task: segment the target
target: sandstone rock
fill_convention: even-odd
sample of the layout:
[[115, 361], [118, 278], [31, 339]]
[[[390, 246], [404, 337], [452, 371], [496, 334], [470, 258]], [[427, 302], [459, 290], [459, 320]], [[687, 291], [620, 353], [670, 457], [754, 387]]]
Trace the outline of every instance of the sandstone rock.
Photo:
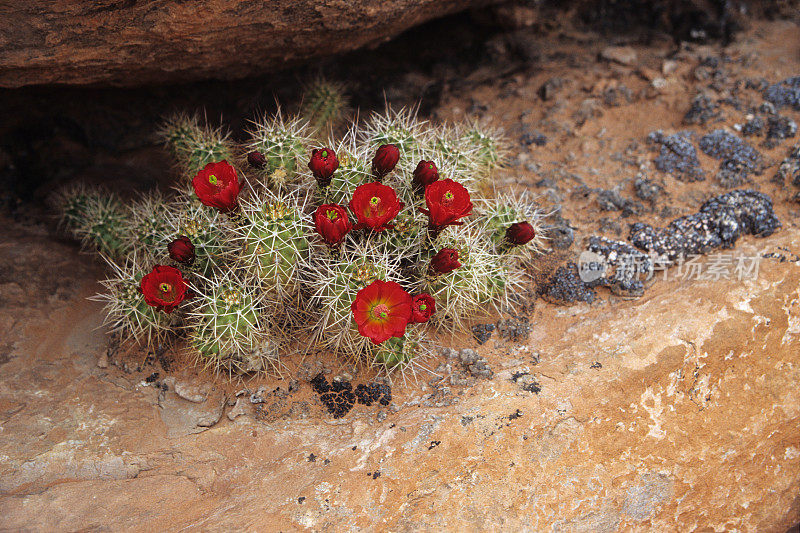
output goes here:
[[49, 83], [72, 84], [107, 84], [126, 86], [217, 78], [229, 79], [265, 73], [311, 58], [335, 54], [380, 43], [417, 24], [467, 8], [490, 3], [491, 0], [280, 0], [267, 4], [253, 0], [211, 0], [200, 3], [169, 0], [162, 2], [81, 2], [74, 0], [32, 0], [10, 3], [0, 19], [0, 87], [11, 87]]
[[608, 46], [602, 50], [600, 56], [606, 60], [616, 62], [623, 65], [634, 65], [638, 59], [638, 55], [635, 49], [629, 46]]
[[[536, 306], [529, 339], [509, 356], [506, 349], [446, 350], [439, 362], [482, 357], [501, 371], [491, 380], [473, 380], [455, 402], [411, 402], [421, 391], [412, 381], [395, 384], [396, 404], [387, 409], [359, 407], [334, 424], [314, 399], [301, 416], [276, 396], [269, 396], [270, 408], [283, 409], [286, 415], [267, 417], [248, 407], [249, 397], [242, 393], [229, 418], [220, 419], [226, 396], [211, 394], [201, 405], [141, 384], [142, 376], [95, 366], [106, 340], [94, 331], [102, 320], [100, 305], [83, 300], [96, 289], [85, 258], [59, 244], [25, 236], [17, 229], [1, 237], [0, 269], [22, 268], [37, 284], [24, 284], [26, 307], [3, 302], [0, 320], [23, 319], [26, 326], [8, 331], [12, 349], [3, 361], [0, 385], [0, 513], [4, 530], [111, 529], [176, 530], [198, 526], [213, 530], [332, 529], [450, 530], [479, 529], [570, 531], [723, 530], [784, 531], [800, 519], [800, 444], [798, 440], [800, 344], [800, 270], [792, 260], [763, 259], [757, 279], [723, 281], [661, 280], [636, 302], [613, 300], [601, 306], [575, 305], [568, 314], [546, 304]], [[797, 243], [797, 229], [788, 228], [765, 239], [744, 238], [735, 251], [747, 255], [784, 249]], [[54, 263], [60, 272], [77, 273], [70, 298], [55, 304], [36, 296], [52, 275]], [[265, 383], [265, 393], [286, 383], [274, 380]], [[294, 395], [308, 395], [311, 387], [303, 383]], [[31, 244], [46, 249], [46, 263]]]

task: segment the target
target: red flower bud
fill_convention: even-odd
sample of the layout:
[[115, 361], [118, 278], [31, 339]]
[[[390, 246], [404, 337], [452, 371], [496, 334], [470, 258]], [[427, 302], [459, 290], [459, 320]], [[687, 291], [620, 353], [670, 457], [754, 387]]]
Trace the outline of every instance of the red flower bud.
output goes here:
[[199, 199], [204, 205], [217, 208], [223, 213], [231, 211], [238, 206], [238, 196], [240, 187], [235, 169], [224, 160], [219, 162], [207, 164], [192, 180], [193, 187]]
[[412, 300], [411, 307], [412, 311], [410, 323], [423, 323], [427, 322], [436, 310], [435, 300], [428, 293], [423, 293], [413, 297]]
[[439, 179], [439, 175], [438, 170], [433, 161], [422, 160], [418, 164], [413, 174], [413, 182], [418, 188], [423, 189]]
[[379, 147], [372, 161], [372, 171], [378, 178], [382, 178], [391, 172], [398, 163], [400, 155], [398, 148], [392, 144], [387, 144]]
[[429, 272], [436, 274], [446, 274], [461, 266], [459, 260], [459, 255], [458, 251], [450, 248], [443, 248], [432, 258], [429, 267]]
[[247, 154], [247, 160], [250, 166], [257, 169], [261, 169], [265, 167], [267, 162], [266, 157], [261, 153], [257, 151], [253, 151]]
[[394, 219], [399, 212], [405, 205], [398, 200], [396, 193], [393, 188], [376, 182], [359, 185], [354, 192], [349, 207], [355, 215], [358, 221], [354, 229], [369, 227], [376, 231], [380, 232], [387, 228], [393, 227], [389, 222]]
[[433, 183], [426, 187], [425, 198], [427, 209], [418, 208], [429, 217], [429, 226], [435, 230], [440, 230], [449, 225], [459, 225], [464, 224], [458, 219], [471, 215], [473, 205], [468, 190], [462, 185], [450, 179], [445, 179]]
[[191, 264], [195, 258], [195, 248], [188, 237], [184, 236], [179, 236], [179, 237], [167, 245], [170, 258], [180, 263]]
[[308, 165], [318, 183], [322, 187], [326, 187], [330, 184], [333, 174], [339, 166], [339, 162], [336, 155], [335, 150], [324, 148], [322, 149], [314, 149]]
[[523, 222], [515, 223], [508, 227], [505, 234], [505, 239], [513, 245], [523, 245], [531, 241], [536, 235], [534, 228], [529, 222], [525, 221]]
[[352, 228], [346, 209], [342, 206], [334, 204], [324, 204], [318, 207], [314, 215], [314, 223], [316, 232], [321, 235], [326, 243], [332, 246], [341, 243], [345, 236]]
[[143, 295], [146, 304], [156, 308], [167, 313], [171, 313], [184, 300], [188, 297], [187, 292], [187, 285], [179, 270], [170, 266], [156, 265], [153, 270], [142, 278], [140, 284], [140, 290]]

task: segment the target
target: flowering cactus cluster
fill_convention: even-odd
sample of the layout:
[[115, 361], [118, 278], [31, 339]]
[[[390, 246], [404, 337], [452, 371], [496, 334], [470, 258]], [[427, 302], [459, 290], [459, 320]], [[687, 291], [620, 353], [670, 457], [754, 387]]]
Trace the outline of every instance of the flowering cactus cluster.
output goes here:
[[503, 160], [503, 141], [497, 133], [474, 124], [436, 126], [419, 120], [413, 112], [385, 110], [363, 123], [353, 123], [341, 138], [322, 140], [302, 118], [286, 118], [279, 114], [254, 121], [249, 140], [235, 145], [222, 130], [207, 127], [199, 118], [182, 115], [167, 121], [161, 133], [185, 177], [170, 198], [154, 193], [125, 204], [109, 193], [77, 187], [60, 192], [58, 200], [63, 226], [109, 262], [112, 274], [103, 283], [108, 322], [112, 329], [143, 343], [162, 343], [181, 337], [201, 365], [220, 371], [241, 373], [263, 371], [276, 364], [281, 353], [322, 349], [389, 370], [408, 367], [427, 353], [432, 332], [459, 333], [467, 330], [472, 321], [513, 305], [525, 264], [539, 252], [541, 213], [531, 199], [484, 195]]

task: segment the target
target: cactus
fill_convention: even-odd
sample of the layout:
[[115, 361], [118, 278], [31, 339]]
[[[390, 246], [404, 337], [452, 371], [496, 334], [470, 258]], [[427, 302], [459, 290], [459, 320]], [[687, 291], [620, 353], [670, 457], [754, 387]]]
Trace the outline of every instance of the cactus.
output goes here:
[[265, 308], [257, 288], [249, 285], [233, 269], [222, 273], [215, 273], [209, 278], [204, 278], [201, 285], [192, 288], [197, 294], [187, 315], [188, 339], [199, 364], [216, 372], [235, 373], [265, 371], [277, 358], [277, 345], [266, 325], [264, 315]]
[[[298, 118], [285, 118], [280, 114], [255, 121], [250, 141], [235, 147], [221, 131], [200, 126], [198, 117], [179, 116], [170, 120], [161, 133], [187, 171], [215, 157], [259, 151], [267, 163], [249, 173], [251, 183], [233, 192], [219, 210], [202, 204], [188, 183], [181, 184], [176, 195], [168, 199], [156, 194], [143, 197], [126, 211], [113, 196], [75, 187], [57, 197], [63, 224], [87, 244], [114, 258], [114, 275], [104, 282], [109, 324], [116, 330], [148, 342], [164, 339], [169, 331], [182, 331], [199, 364], [222, 373], [263, 372], [278, 365], [278, 356], [291, 345], [328, 349], [352, 362], [358, 361], [407, 376], [428, 353], [430, 330], [453, 334], [467, 331], [472, 321], [509, 308], [522, 282], [522, 269], [542, 250], [541, 212], [529, 195], [484, 197], [491, 174], [503, 163], [505, 144], [499, 132], [477, 124], [432, 126], [418, 119], [414, 109], [387, 110], [372, 115], [365, 126], [353, 124], [340, 139], [329, 139], [325, 145], [310, 145], [310, 126]], [[348, 206], [356, 187], [375, 180], [370, 166], [376, 149], [383, 144], [395, 144], [402, 154], [396, 168], [383, 177], [383, 185], [391, 187], [405, 206], [392, 220], [369, 219], [370, 202], [389, 201], [396, 211], [393, 195], [358, 199], [361, 224], [352, 229], [340, 218], [319, 221], [325, 227], [325, 239], [313, 232], [312, 215], [323, 202]], [[145, 267], [167, 262], [167, 244], [180, 236], [187, 236], [194, 247], [194, 263], [178, 265], [196, 295], [170, 316], [146, 305], [136, 289]], [[450, 178], [469, 187], [473, 214], [462, 216], [463, 225], [432, 229], [420, 208], [427, 206], [423, 193], [412, 184], [412, 173], [421, 159], [436, 161], [441, 178]], [[403, 307], [407, 298], [428, 292], [434, 299], [436, 312], [429, 317], [430, 308], [414, 307], [414, 313], [393, 315], [391, 329], [380, 329], [388, 314], [368, 315], [360, 308], [361, 332], [355, 322], [352, 306], [359, 292], [376, 280], [395, 281], [390, 297], [373, 288], [370, 312], [375, 312], [384, 297]], [[318, 185], [307, 165], [312, 147], [334, 149], [339, 165], [327, 187]], [[445, 246], [459, 251], [461, 266], [445, 274], [434, 275], [428, 268], [432, 257]], [[203, 193], [205, 203], [216, 206], [217, 194], [213, 188]], [[514, 224], [525, 221], [509, 234], [524, 245], [512, 246], [505, 232]], [[254, 156], [249, 164], [262, 165]]]
[[[354, 126], [349, 128], [339, 141], [329, 140], [326, 146], [333, 148], [337, 155], [339, 162], [339, 167], [333, 176], [330, 185], [323, 190], [315, 187], [315, 202], [320, 203], [331, 203], [346, 205], [352, 196], [353, 191], [360, 185], [373, 180], [371, 176], [369, 159], [370, 155], [358, 142], [358, 129]], [[313, 175], [305, 168], [308, 183], [313, 183]]]
[[417, 116], [417, 108], [403, 108], [398, 111], [393, 110], [387, 105], [385, 111], [381, 113], [373, 113], [363, 129], [362, 139], [371, 153], [382, 144], [394, 144], [400, 150], [401, 158], [398, 169], [403, 172], [411, 172], [423, 155], [423, 147], [429, 144], [429, 130], [426, 121], [419, 120]]
[[371, 365], [383, 368], [389, 373], [400, 370], [405, 378], [406, 372], [414, 372], [421, 362], [432, 353], [422, 328], [410, 326], [407, 332], [402, 338], [392, 338], [378, 346], [374, 351], [374, 357]]
[[178, 196], [178, 200], [165, 213], [168, 230], [159, 251], [166, 252], [166, 244], [181, 235], [187, 236], [195, 247], [195, 260], [190, 270], [205, 276], [210, 276], [213, 271], [221, 267], [234, 252], [234, 246], [228, 236], [229, 221], [215, 210], [187, 197]]
[[378, 238], [359, 242], [350, 241], [339, 251], [321, 250], [309, 267], [307, 284], [311, 293], [311, 302], [318, 314], [317, 322], [311, 327], [313, 345], [323, 347], [348, 358], [356, 358], [371, 355], [373, 348], [371, 341], [359, 334], [351, 313], [351, 305], [359, 291], [377, 279], [387, 281], [406, 282], [400, 274], [400, 265], [398, 259]]
[[509, 307], [509, 294], [517, 289], [520, 282], [519, 275], [505, 265], [502, 256], [498, 255], [480, 223], [473, 223], [455, 228], [451, 232], [441, 235], [437, 241], [436, 249], [451, 248], [459, 252], [460, 267], [449, 273], [436, 276], [424, 276], [422, 283], [422, 290], [432, 295], [437, 303], [437, 312], [431, 320], [432, 324], [438, 329], [452, 334], [468, 331], [469, 322], [485, 317]]
[[167, 245], [172, 239], [172, 233], [169, 221], [169, 213], [172, 207], [163, 195], [157, 192], [152, 192], [141, 196], [139, 200], [132, 203], [128, 206], [128, 214], [123, 232], [123, 238], [126, 248], [136, 252], [140, 256], [149, 255], [153, 256], [164, 255]]
[[78, 197], [73, 197], [69, 213], [64, 211], [65, 223], [70, 226], [72, 234], [80, 240], [84, 249], [93, 250], [105, 255], [115, 258], [122, 258], [128, 253], [129, 249], [126, 242], [125, 229], [129, 226], [130, 222], [122, 205], [115, 195], [97, 191]]
[[472, 154], [471, 158], [474, 162], [477, 172], [481, 178], [489, 177], [491, 172], [504, 166], [508, 151], [508, 141], [499, 129], [484, 126], [477, 122], [473, 122], [470, 126], [464, 129], [461, 133], [459, 141], [465, 147], [467, 152]]
[[172, 116], [165, 121], [159, 132], [159, 136], [178, 162], [182, 170], [191, 177], [208, 163], [224, 160], [232, 160], [234, 156], [233, 146], [229, 133], [221, 127], [217, 128], [211, 127], [206, 120], [201, 120], [198, 115], [191, 115], [180, 113]]
[[306, 89], [301, 114], [309, 123], [312, 129], [318, 132], [328, 132], [340, 123], [349, 110], [349, 105], [343, 84], [327, 80], [323, 78], [317, 78]]
[[146, 304], [140, 289], [141, 278], [152, 269], [152, 261], [138, 257], [134, 251], [125, 261], [118, 262], [105, 258], [112, 271], [111, 275], [100, 283], [106, 288], [106, 292], [95, 296], [93, 300], [105, 303], [104, 310], [106, 314], [104, 325], [109, 327], [111, 332], [120, 334], [124, 338], [129, 337], [140, 343], [152, 346], [164, 342], [180, 323], [177, 313], [169, 314], [160, 312]]
[[298, 289], [298, 276], [300, 268], [307, 259], [309, 246], [306, 236], [311, 234], [309, 219], [303, 214], [304, 206], [300, 205], [290, 197], [282, 197], [266, 191], [242, 201], [241, 206], [244, 223], [232, 228], [235, 242], [242, 247], [239, 257], [240, 265], [269, 291], [294, 292]]
[[294, 188], [298, 186], [308, 160], [310, 137], [312, 133], [307, 122], [298, 117], [283, 118], [282, 112], [279, 108], [277, 112], [272, 118], [266, 115], [252, 123], [253, 128], [247, 132], [251, 138], [244, 145], [243, 153], [247, 154], [254, 151], [261, 153], [266, 158], [266, 164], [261, 169], [254, 169], [254, 174], [260, 178], [262, 182], [275, 189]]

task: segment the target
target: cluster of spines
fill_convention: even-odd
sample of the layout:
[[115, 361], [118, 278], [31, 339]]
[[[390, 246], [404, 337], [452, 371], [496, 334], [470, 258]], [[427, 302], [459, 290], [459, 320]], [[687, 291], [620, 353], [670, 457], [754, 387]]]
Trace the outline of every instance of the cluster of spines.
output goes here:
[[209, 163], [224, 160], [232, 161], [234, 157], [234, 145], [230, 138], [230, 133], [222, 127], [213, 127], [205, 120], [196, 115], [180, 113], [171, 116], [163, 123], [159, 132], [159, 136], [175, 158], [183, 171], [190, 176]]
[[[252, 169], [252, 174], [259, 178], [260, 182], [276, 190], [295, 190], [301, 186], [301, 179], [308, 157], [308, 149], [314, 133], [307, 120], [297, 116], [284, 116], [280, 108], [274, 116], [265, 115], [251, 123], [251, 127], [248, 133], [250, 139], [244, 143], [242, 152], [246, 157], [248, 153], [256, 152], [262, 155], [266, 161], [260, 167]], [[241, 167], [246, 162], [243, 158]]]
[[341, 122], [349, 112], [349, 104], [344, 85], [324, 78], [318, 78], [306, 87], [301, 113], [308, 121], [312, 129], [317, 132], [330, 132]]
[[[421, 158], [438, 163], [442, 177], [455, 179], [472, 190], [502, 164], [504, 140], [494, 131], [471, 125], [435, 127], [417, 119], [413, 109], [373, 114], [365, 126], [353, 125], [337, 142], [329, 141], [341, 162], [329, 187], [318, 189], [306, 164], [312, 148], [316, 148], [308, 122], [297, 117], [286, 119], [280, 114], [255, 121], [250, 139], [236, 153], [259, 152], [267, 161], [261, 168], [251, 168], [240, 158], [240, 169], [247, 168], [251, 187], [240, 198], [241, 209], [232, 217], [200, 204], [185, 183], [171, 201], [152, 195], [136, 202], [127, 217], [126, 234], [136, 238], [124, 242], [121, 257], [133, 250], [140, 261], [136, 275], [122, 275], [120, 269], [105, 282], [116, 304], [108, 306], [110, 319], [117, 329], [136, 329], [136, 339], [162, 339], [164, 324], [137, 318], [136, 325], [126, 318], [139, 300], [119, 297], [130, 292], [131, 280], [141, 276], [147, 250], [158, 249], [146, 260], [165, 263], [166, 243], [183, 234], [196, 246], [196, 262], [186, 269], [198, 295], [168, 322], [181, 324], [201, 363], [221, 371], [257, 370], [272, 364], [289, 331], [308, 330], [314, 348], [322, 347], [390, 369], [407, 367], [425, 351], [425, 327], [409, 327], [406, 337], [376, 346], [357, 332], [350, 306], [357, 292], [375, 279], [397, 281], [411, 292], [428, 291], [436, 300], [438, 309], [430, 324], [439, 330], [453, 333], [467, 330], [471, 320], [506, 306], [521, 277], [512, 265], [523, 255], [538, 252], [540, 240], [525, 249], [507, 247], [502, 234], [510, 223], [527, 220], [537, 226], [541, 216], [530, 199], [475, 200], [475, 212], [467, 224], [447, 229], [432, 243], [425, 227], [427, 218], [417, 209], [425, 205], [423, 196], [411, 185], [412, 172]], [[339, 248], [330, 249], [317, 241], [311, 227], [311, 213], [321, 202], [346, 205], [357, 186], [375, 180], [370, 165], [375, 148], [391, 142], [401, 150], [400, 164], [383, 182], [393, 187], [406, 206], [388, 230], [359, 237], [352, 233]], [[221, 130], [200, 126], [197, 118], [184, 115], [170, 119], [161, 134], [190, 176], [202, 165], [194, 156], [213, 144], [229, 158], [235, 149]], [[426, 270], [431, 256], [445, 246], [459, 250], [462, 268], [436, 276]], [[61, 206], [68, 227], [79, 227], [89, 210], [91, 194]]]

